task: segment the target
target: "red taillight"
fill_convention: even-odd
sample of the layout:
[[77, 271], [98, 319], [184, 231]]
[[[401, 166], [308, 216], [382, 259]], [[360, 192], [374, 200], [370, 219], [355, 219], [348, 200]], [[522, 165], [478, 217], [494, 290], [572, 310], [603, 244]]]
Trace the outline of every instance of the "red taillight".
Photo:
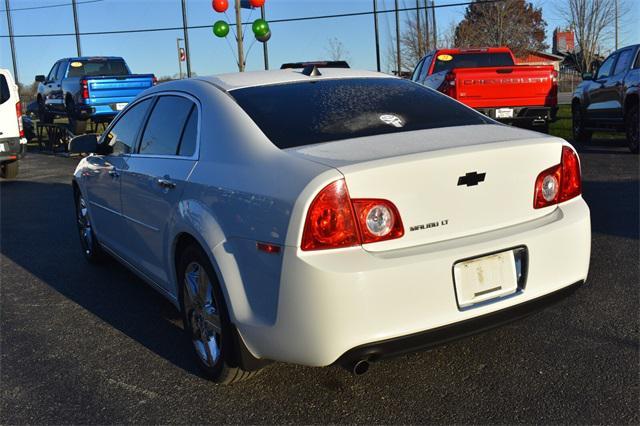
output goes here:
[[157, 85], [158, 80], [157, 79], [154, 75], [152, 78], [152, 84], [153, 86]]
[[445, 94], [452, 97], [455, 97], [455, 93], [456, 75], [452, 72], [450, 72], [445, 75], [445, 78], [440, 88], [440, 91]]
[[559, 82], [558, 81], [558, 71], [554, 70], [553, 70], [550, 77], [552, 82], [555, 83]]
[[534, 207], [536, 209], [542, 208], [569, 200], [581, 194], [581, 182], [580, 167], [578, 157], [574, 150], [566, 146], [562, 150], [562, 154], [561, 163], [546, 170], [539, 174], [536, 180], [535, 186]]
[[394, 204], [386, 200], [370, 199], [350, 199], [345, 180], [341, 179], [330, 184], [320, 191], [311, 204], [308, 211], [302, 238], [301, 248], [305, 251], [348, 247], [397, 238], [404, 236], [404, 231], [398, 211]]
[[22, 110], [20, 102], [18, 102], [15, 107], [16, 109], [17, 122], [18, 122], [19, 135], [21, 138], [24, 137], [24, 131], [22, 117]]
[[89, 99], [88, 81], [84, 79], [80, 81], [80, 82], [82, 90], [81, 95], [82, 99]]

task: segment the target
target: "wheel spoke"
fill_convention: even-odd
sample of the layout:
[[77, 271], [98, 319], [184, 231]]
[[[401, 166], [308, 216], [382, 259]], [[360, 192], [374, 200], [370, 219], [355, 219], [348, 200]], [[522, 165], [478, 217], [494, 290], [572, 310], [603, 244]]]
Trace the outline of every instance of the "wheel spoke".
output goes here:
[[207, 306], [204, 310], [203, 315], [206, 327], [208, 332], [212, 335], [221, 334], [221, 323], [219, 315], [215, 311], [215, 309], [211, 306]]
[[198, 296], [203, 305], [210, 301], [210, 292], [211, 292], [209, 279], [206, 273], [202, 267], [199, 267], [200, 271], [198, 278], [198, 284], [197, 282], [198, 290]]

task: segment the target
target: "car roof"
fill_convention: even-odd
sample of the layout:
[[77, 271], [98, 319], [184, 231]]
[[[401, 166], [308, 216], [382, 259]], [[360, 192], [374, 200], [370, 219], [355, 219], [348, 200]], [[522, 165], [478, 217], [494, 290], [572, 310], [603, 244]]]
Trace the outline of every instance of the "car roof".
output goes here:
[[291, 69], [264, 71], [254, 71], [250, 72], [222, 74], [206, 77], [198, 77], [197, 80], [207, 81], [223, 90], [228, 91], [243, 88], [279, 84], [332, 79], [367, 78], [398, 78], [386, 74], [369, 71], [339, 68], [319, 68], [321, 76], [307, 76], [299, 69]]
[[97, 60], [120, 60], [124, 59], [122, 57], [110, 56], [84, 56], [80, 57], [71, 57], [65, 58], [62, 60], [76, 61]]

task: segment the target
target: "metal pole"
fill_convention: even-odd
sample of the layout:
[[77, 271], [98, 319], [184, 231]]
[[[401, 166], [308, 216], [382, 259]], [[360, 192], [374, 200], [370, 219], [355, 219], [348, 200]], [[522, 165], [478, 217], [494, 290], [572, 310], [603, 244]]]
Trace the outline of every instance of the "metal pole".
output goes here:
[[378, 16], [377, 7], [377, 0], [373, 0], [373, 4], [374, 26], [375, 37], [376, 53], [376, 57], [377, 71], [380, 73], [381, 69], [380, 50], [379, 39]]
[[401, 54], [400, 47], [401, 43], [400, 39], [399, 14], [398, 0], [395, 0], [395, 9], [396, 31], [396, 39], [397, 61], [397, 75], [400, 76], [401, 72]]
[[82, 56], [82, 53], [80, 41], [79, 28], [77, 9], [77, 0], [72, 0], [72, 5], [74, 21], [75, 37], [76, 41], [77, 53], [78, 56]]
[[416, 19], [417, 33], [417, 37], [418, 45], [417, 43], [419, 57], [422, 57], [424, 52], [423, 49], [423, 44], [421, 27], [420, 12], [420, 0], [416, 0]]
[[9, 0], [5, 0], [5, 6], [7, 17], [7, 22], [9, 34], [10, 45], [12, 57], [13, 67], [13, 74], [16, 85], [19, 81], [17, 66], [15, 46], [11, 16], [10, 11], [10, 7]]
[[178, 38], [176, 40], [178, 58], [179, 68], [179, 79], [181, 79], [183, 78], [181, 61], [180, 46], [180, 41], [184, 39]]
[[432, 14], [433, 34], [433, 49], [437, 49], [437, 28], [436, 23], [435, 4], [435, 0], [431, 1], [432, 9]]
[[[264, 62], [265, 70], [269, 70], [269, 66], [268, 49], [267, 42], [263, 42], [263, 48]], [[266, 21], [265, 9], [264, 5], [262, 6], [261, 7], [261, 18]]]
[[243, 34], [241, 12], [241, 5], [240, 0], [235, 0], [236, 18], [237, 43], [238, 49], [238, 63], [239, 71], [242, 72], [245, 70], [245, 66], [243, 44]]
[[191, 76], [190, 52], [189, 48], [188, 31], [187, 17], [186, 8], [186, 0], [182, 0], [182, 9], [183, 27], [184, 37], [185, 51], [186, 61], [187, 77], [190, 78]]
[[617, 51], [618, 47], [618, 20], [619, 8], [618, 10], [619, 4], [619, 0], [615, 0], [615, 48]]
[[430, 45], [431, 45], [429, 33], [429, 17], [428, 0], [424, 0], [425, 14], [425, 30], [426, 52], [430, 52]]

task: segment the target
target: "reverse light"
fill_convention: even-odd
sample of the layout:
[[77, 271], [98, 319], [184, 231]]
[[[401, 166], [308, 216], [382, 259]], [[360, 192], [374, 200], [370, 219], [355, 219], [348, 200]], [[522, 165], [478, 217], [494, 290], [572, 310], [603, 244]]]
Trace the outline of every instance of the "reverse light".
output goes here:
[[542, 172], [538, 176], [535, 183], [534, 206], [535, 209], [543, 208], [569, 200], [581, 194], [581, 182], [580, 167], [578, 157], [572, 148], [566, 146], [562, 148], [561, 163]]
[[15, 106], [16, 110], [16, 114], [20, 138], [24, 137], [24, 129], [23, 125], [22, 114], [21, 103], [17, 102]]
[[378, 199], [351, 199], [344, 178], [330, 184], [320, 191], [311, 204], [308, 211], [302, 238], [301, 249], [305, 251], [350, 247], [363, 244], [399, 238], [404, 235], [404, 230], [397, 208], [390, 201]]

